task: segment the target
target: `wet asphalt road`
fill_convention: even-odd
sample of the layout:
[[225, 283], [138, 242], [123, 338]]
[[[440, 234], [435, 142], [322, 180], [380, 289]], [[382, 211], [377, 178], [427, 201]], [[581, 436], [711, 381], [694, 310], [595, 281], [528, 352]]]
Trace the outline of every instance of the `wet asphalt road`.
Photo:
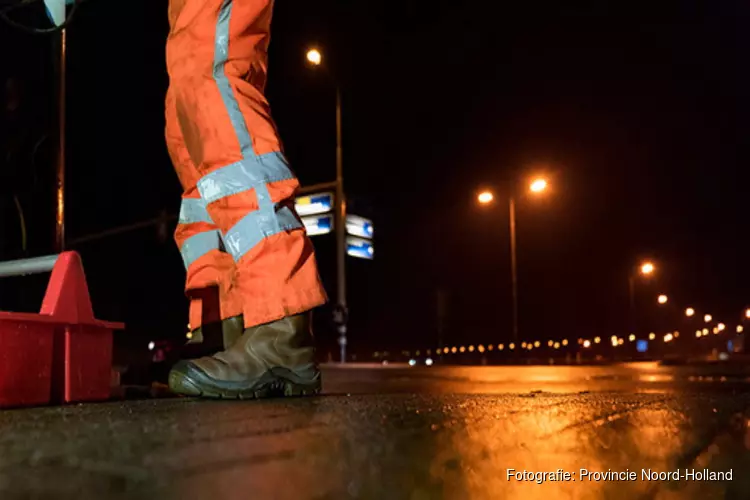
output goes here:
[[[640, 364], [609, 367], [371, 367], [325, 368], [324, 395], [318, 398], [254, 402], [202, 401], [187, 399], [144, 400], [0, 412], [0, 499], [280, 499], [364, 499], [629, 498], [750, 498], [750, 383], [745, 369], [674, 367]], [[570, 473], [570, 480], [538, 482], [508, 479], [509, 468], [517, 471]], [[581, 468], [593, 472], [633, 472], [637, 479], [616, 481], [581, 477]], [[685, 472], [731, 472], [731, 481], [685, 480]], [[642, 471], [682, 473], [684, 479], [645, 480]]]

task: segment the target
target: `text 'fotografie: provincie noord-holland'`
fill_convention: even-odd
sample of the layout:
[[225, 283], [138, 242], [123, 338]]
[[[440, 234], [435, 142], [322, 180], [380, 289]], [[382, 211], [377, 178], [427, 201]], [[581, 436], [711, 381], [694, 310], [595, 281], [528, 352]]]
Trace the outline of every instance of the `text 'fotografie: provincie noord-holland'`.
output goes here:
[[510, 481], [542, 483], [547, 482], [561, 482], [589, 481], [593, 482], [608, 481], [731, 481], [733, 474], [732, 469], [725, 471], [712, 471], [708, 469], [679, 469], [671, 471], [658, 471], [650, 469], [615, 471], [609, 469], [605, 471], [592, 471], [583, 468], [576, 471], [568, 471], [561, 469], [554, 471], [547, 471], [537, 472], [525, 470], [518, 470], [510, 468], [506, 470], [506, 479]]

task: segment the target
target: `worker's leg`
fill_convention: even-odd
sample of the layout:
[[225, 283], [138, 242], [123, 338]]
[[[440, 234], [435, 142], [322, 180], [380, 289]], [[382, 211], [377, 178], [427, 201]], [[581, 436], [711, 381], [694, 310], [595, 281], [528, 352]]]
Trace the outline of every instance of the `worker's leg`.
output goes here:
[[205, 203], [200, 197], [196, 185], [199, 175], [188, 154], [177, 119], [175, 102], [171, 91], [166, 99], [166, 140], [173, 163], [184, 190], [178, 223], [175, 234], [175, 239], [181, 253], [186, 270], [186, 294], [191, 298], [189, 320], [190, 327], [197, 337], [203, 323], [212, 324], [242, 315], [242, 304], [237, 298], [236, 290], [233, 284], [236, 271], [233, 257], [222, 250], [220, 232], [207, 213]]
[[293, 196], [299, 182], [288, 167], [264, 93], [273, 0], [172, 0], [170, 7], [171, 32], [168, 40], [167, 57], [171, 88], [176, 101], [176, 117], [181, 129], [189, 155], [200, 176], [196, 185], [210, 218], [222, 232], [226, 249], [235, 260], [237, 272], [234, 283], [241, 301], [246, 326], [259, 325], [309, 310], [325, 302], [326, 297], [319, 279], [312, 246], [294, 209]]
[[315, 361], [308, 312], [327, 300], [318, 275], [312, 245], [294, 208], [293, 197], [299, 183], [288, 166], [264, 94], [273, 0], [171, 0], [170, 5], [171, 31], [168, 42], [167, 55], [171, 91], [175, 95], [176, 115], [190, 157], [198, 172], [197, 188], [211, 221], [221, 230], [224, 246], [237, 264], [233, 283], [247, 328], [231, 347], [213, 356], [178, 363], [169, 374], [170, 387], [176, 393], [214, 397], [258, 397], [282, 393], [288, 395], [317, 393], [320, 389], [320, 374]]

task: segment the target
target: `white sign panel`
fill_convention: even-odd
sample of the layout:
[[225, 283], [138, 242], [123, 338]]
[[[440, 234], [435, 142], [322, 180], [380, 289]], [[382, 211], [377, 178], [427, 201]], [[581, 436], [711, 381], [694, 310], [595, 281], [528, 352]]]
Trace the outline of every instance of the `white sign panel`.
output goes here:
[[309, 236], [323, 235], [332, 232], [334, 226], [333, 215], [331, 214], [324, 215], [300, 217], [303, 223]]
[[347, 234], [358, 237], [372, 239], [374, 234], [374, 227], [372, 221], [355, 215], [348, 215], [346, 224]]
[[334, 204], [334, 194], [331, 192], [325, 192], [323, 193], [317, 193], [296, 198], [295, 203], [295, 207], [297, 212], [300, 216], [304, 216], [322, 214], [332, 211]]
[[66, 14], [66, 5], [72, 5], [75, 0], [44, 0], [47, 15], [51, 22], [52, 22], [57, 26], [61, 26], [65, 22]]
[[372, 241], [361, 238], [349, 236], [351, 237], [347, 237], [347, 253], [349, 256], [359, 258], [371, 260], [374, 258], [374, 247]]

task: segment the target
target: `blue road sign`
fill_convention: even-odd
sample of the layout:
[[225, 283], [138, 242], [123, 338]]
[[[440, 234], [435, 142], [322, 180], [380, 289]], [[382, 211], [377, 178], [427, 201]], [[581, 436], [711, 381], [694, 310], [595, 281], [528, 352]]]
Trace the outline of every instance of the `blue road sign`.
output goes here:
[[648, 341], [646, 340], [640, 339], [642, 340], [638, 340], [636, 344], [636, 348], [637, 352], [642, 353], [644, 353], [648, 351]]
[[371, 220], [355, 215], [348, 215], [347, 218], [346, 225], [347, 233], [350, 235], [363, 238], [372, 239], [374, 235], [374, 227]]
[[372, 241], [351, 236], [347, 238], [347, 254], [353, 257], [371, 260], [374, 258], [374, 247]]
[[326, 214], [324, 215], [320, 215], [301, 217], [303, 223], [309, 236], [314, 236], [326, 234], [332, 232], [334, 225], [333, 214]]
[[331, 192], [324, 192], [298, 197], [295, 201], [295, 206], [297, 213], [301, 216], [316, 215], [326, 213], [332, 211], [334, 204], [334, 194]]

